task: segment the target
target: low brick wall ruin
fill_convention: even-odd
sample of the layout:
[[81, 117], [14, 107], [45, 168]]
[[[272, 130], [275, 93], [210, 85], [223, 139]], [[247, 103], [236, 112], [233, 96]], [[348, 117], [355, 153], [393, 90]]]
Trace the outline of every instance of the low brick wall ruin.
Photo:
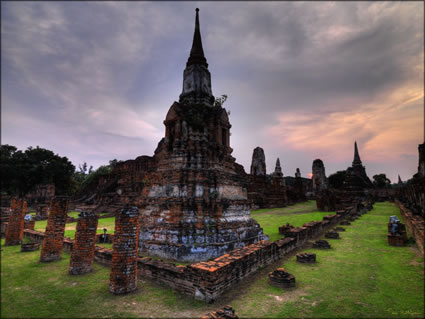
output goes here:
[[[180, 266], [147, 257], [137, 258], [137, 277], [142, 278], [148, 278], [172, 288], [180, 292], [206, 302], [212, 302], [236, 284], [259, 269], [274, 262], [305, 244], [307, 240], [310, 240], [322, 234], [352, 214], [358, 214], [355, 206], [347, 209], [342, 213], [325, 216], [322, 221], [318, 221], [306, 223], [302, 227], [298, 227], [286, 237], [274, 242], [262, 241], [230, 252], [211, 261], [194, 263], [187, 266]], [[111, 249], [96, 246], [94, 259], [98, 262], [105, 265], [111, 265], [113, 253]], [[44, 237], [43, 233], [25, 229], [25, 236], [34, 241], [41, 242]], [[72, 250], [73, 241], [65, 238], [63, 248], [68, 251]]]
[[407, 208], [406, 208], [404, 204], [397, 200], [395, 202], [400, 209], [400, 212], [409, 231], [409, 232], [415, 240], [421, 254], [424, 255], [424, 246], [425, 230], [424, 219], [419, 215], [415, 215]]

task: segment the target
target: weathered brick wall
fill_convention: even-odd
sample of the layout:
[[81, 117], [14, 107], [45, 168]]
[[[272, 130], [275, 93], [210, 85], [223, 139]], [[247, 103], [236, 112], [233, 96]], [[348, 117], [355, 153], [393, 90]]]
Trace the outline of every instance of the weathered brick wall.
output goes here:
[[96, 241], [96, 234], [98, 222], [98, 216], [93, 212], [81, 212], [78, 219], [74, 243], [70, 263], [69, 273], [73, 275], [79, 275], [92, 271]]
[[10, 212], [7, 230], [6, 229], [5, 246], [12, 245], [17, 245], [21, 244], [23, 238], [24, 222], [24, 217], [26, 213], [27, 208], [27, 204], [25, 200], [21, 200], [11, 199]]
[[124, 294], [133, 291], [137, 288], [137, 272], [138, 236], [139, 222], [138, 209], [134, 207], [123, 209], [120, 214], [116, 217], [115, 226], [115, 239], [113, 245], [113, 249], [109, 290], [114, 294]]
[[35, 224], [35, 220], [25, 220], [24, 223], [24, 229], [29, 229], [34, 230]]
[[424, 219], [419, 215], [415, 215], [407, 208], [406, 208], [404, 204], [397, 200], [395, 201], [400, 210], [401, 214], [408, 229], [410, 234], [413, 236], [422, 255], [424, 255], [424, 246], [425, 230]]
[[41, 262], [46, 262], [58, 260], [62, 257], [61, 256], [63, 246], [65, 227], [67, 217], [68, 203], [68, 199], [64, 197], [56, 197], [51, 201], [50, 212], [48, 218], [45, 235], [43, 242], [40, 259]]
[[37, 206], [36, 211], [36, 219], [39, 220], [43, 220], [48, 218], [48, 205], [42, 204], [41, 204]]
[[[137, 275], [142, 278], [148, 278], [166, 285], [183, 293], [207, 302], [212, 302], [229, 289], [246, 277], [254, 273], [260, 268], [268, 265], [303, 245], [306, 241], [317, 237], [342, 220], [354, 215], [358, 214], [358, 210], [361, 205], [353, 205], [341, 211], [335, 215], [324, 216], [322, 221], [309, 222], [298, 228], [289, 236], [275, 242], [263, 241], [236, 250], [210, 261], [191, 264], [187, 266], [179, 266], [150, 258], [137, 258]], [[121, 273], [127, 264], [124, 258], [119, 263], [112, 250], [96, 246], [95, 253], [95, 260], [107, 266], [118, 262], [118, 266], [111, 266], [111, 278], [113, 273], [116, 275]], [[25, 235], [40, 241], [45, 234], [25, 229]], [[119, 234], [127, 230], [134, 231], [127, 222], [121, 223], [117, 217], [119, 225], [128, 225], [125, 229], [121, 226], [115, 234], [116, 238], [123, 237]], [[127, 289], [128, 277], [126, 273], [121, 279], [123, 289]], [[73, 241], [65, 239], [64, 246], [71, 250]], [[134, 268], [129, 268], [129, 273], [134, 275], [136, 273]], [[119, 267], [114, 272], [112, 271], [112, 267]], [[133, 254], [130, 259], [134, 262]], [[124, 245], [121, 240], [119, 245]]]

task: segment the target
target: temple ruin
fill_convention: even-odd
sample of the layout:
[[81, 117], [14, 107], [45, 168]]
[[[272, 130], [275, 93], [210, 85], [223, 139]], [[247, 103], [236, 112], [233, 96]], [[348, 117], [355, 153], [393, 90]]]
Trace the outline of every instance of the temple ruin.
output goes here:
[[260, 147], [256, 147], [253, 152], [251, 167], [251, 174], [246, 174], [242, 167], [240, 174], [244, 178], [248, 193], [248, 199], [252, 201], [253, 208], [283, 207], [288, 205], [287, 190], [281, 167], [279, 158], [277, 159], [275, 169], [272, 174], [268, 175], [266, 170], [265, 155], [264, 150]]
[[158, 144], [153, 156], [143, 156], [117, 164], [108, 179], [103, 182], [89, 198], [97, 203], [96, 213], [104, 209], [117, 211], [125, 204], [136, 205], [140, 210], [140, 252], [152, 255], [186, 261], [199, 261], [219, 256], [234, 249], [266, 239], [258, 223], [250, 217], [251, 201], [248, 200], [244, 178], [239, 174], [241, 166], [235, 162], [230, 144], [230, 132], [231, 126], [227, 111], [220, 104], [215, 102], [211, 87], [211, 77], [203, 49], [200, 30], [199, 13], [197, 9], [192, 47], [183, 75], [183, 88], [178, 101], [172, 104], [164, 120], [165, 135]]

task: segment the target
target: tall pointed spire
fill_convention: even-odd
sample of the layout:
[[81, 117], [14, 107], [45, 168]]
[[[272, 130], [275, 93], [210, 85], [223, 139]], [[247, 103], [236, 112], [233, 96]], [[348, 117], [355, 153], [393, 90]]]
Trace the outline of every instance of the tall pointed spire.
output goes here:
[[193, 37], [193, 43], [183, 76], [183, 89], [178, 102], [187, 105], [204, 105], [213, 107], [215, 99], [212, 93], [211, 80], [211, 75], [208, 69], [208, 64], [203, 51], [199, 22], [199, 9], [196, 9], [195, 29]]
[[193, 42], [189, 58], [188, 59], [186, 66], [188, 66], [194, 64], [199, 64], [204, 65], [208, 67], [207, 61], [204, 55], [201, 37], [200, 31], [199, 18], [199, 10], [200, 9], [196, 8], [195, 29], [193, 38]]
[[359, 164], [361, 165], [362, 163], [360, 159], [359, 153], [358, 150], [357, 143], [355, 140], [354, 149], [354, 158], [352, 163], [354, 167], [354, 165], [359, 165]]
[[274, 173], [273, 171], [272, 176], [279, 177], [283, 177], [282, 168], [281, 170], [280, 162], [279, 158], [277, 158]]

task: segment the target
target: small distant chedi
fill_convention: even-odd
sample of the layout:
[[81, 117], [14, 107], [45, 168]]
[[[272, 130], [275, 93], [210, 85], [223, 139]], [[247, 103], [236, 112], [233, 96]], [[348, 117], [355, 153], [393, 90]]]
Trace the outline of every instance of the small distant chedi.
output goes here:
[[247, 190], [243, 186], [243, 176], [237, 173], [239, 165], [235, 163], [230, 144], [230, 124], [227, 112], [221, 105], [216, 105], [211, 86], [211, 77], [202, 44], [199, 21], [199, 13], [197, 8], [193, 43], [183, 76], [183, 88], [178, 101], [172, 104], [164, 120], [165, 136], [158, 144], [153, 157], [141, 156], [135, 159], [119, 163], [115, 166], [109, 178], [98, 188], [96, 202], [110, 207], [127, 204], [136, 205], [140, 211], [139, 252], [184, 261], [199, 261], [220, 256], [230, 251], [262, 240], [267, 239], [259, 225], [250, 215], [251, 204], [247, 197]]

